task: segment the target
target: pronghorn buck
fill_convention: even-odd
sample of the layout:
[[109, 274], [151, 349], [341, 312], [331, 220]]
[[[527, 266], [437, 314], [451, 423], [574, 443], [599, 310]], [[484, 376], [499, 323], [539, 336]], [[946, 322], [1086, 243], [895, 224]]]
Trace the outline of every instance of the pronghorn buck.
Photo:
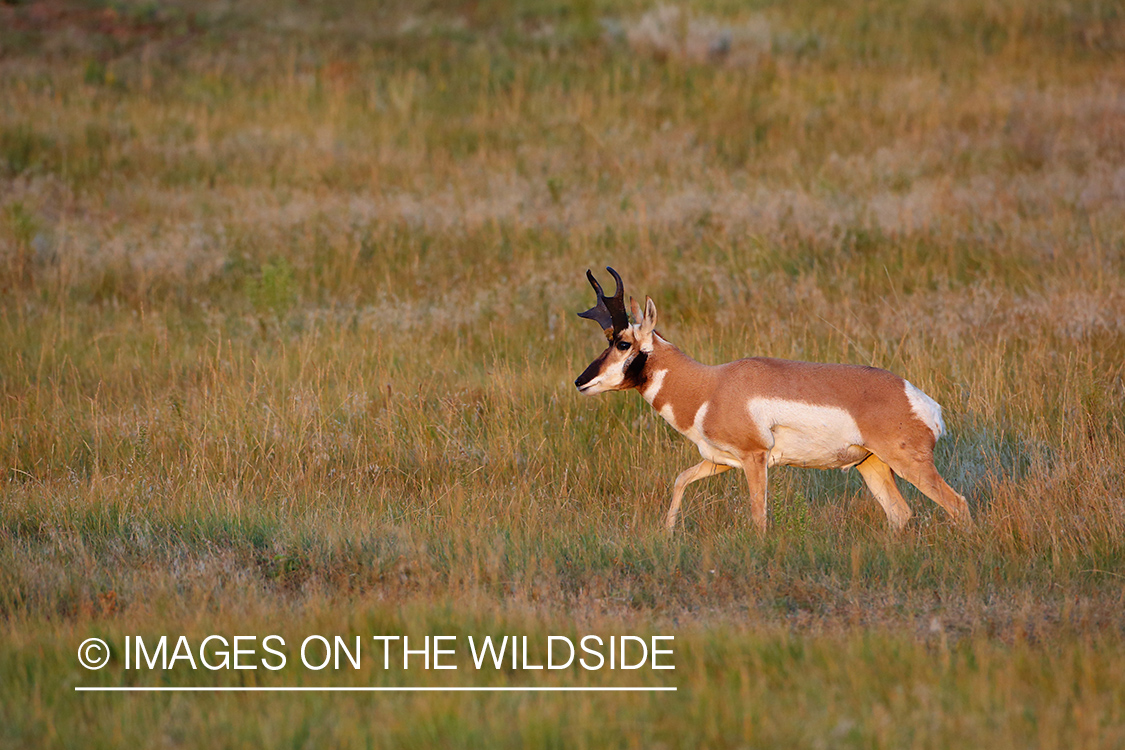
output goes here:
[[607, 267], [616, 282], [615, 295], [607, 298], [590, 270], [586, 274], [597, 295], [597, 305], [578, 315], [599, 323], [610, 345], [574, 382], [581, 394], [637, 389], [672, 427], [696, 444], [704, 460], [677, 476], [665, 524], [670, 532], [674, 528], [685, 488], [694, 481], [735, 468], [743, 469], [749, 486], [753, 521], [762, 532], [767, 526], [767, 469], [776, 464], [825, 469], [856, 467], [896, 530], [903, 528], [913, 514], [896, 487], [894, 475], [902, 476], [948, 512], [956, 522], [966, 527], [973, 522], [965, 499], [944, 481], [933, 464], [933, 449], [944, 428], [939, 405], [919, 389], [891, 372], [867, 366], [821, 364], [757, 357], [711, 366], [699, 363], [672, 345], [656, 331], [657, 309], [647, 296], [643, 313], [634, 299], [629, 301], [635, 323], [630, 324], [624, 301], [624, 286], [617, 272]]

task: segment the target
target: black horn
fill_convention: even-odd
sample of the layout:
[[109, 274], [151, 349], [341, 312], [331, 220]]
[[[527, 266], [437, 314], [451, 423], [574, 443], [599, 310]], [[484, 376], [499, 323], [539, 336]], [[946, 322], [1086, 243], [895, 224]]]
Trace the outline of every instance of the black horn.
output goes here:
[[605, 297], [602, 288], [589, 269], [586, 276], [597, 295], [597, 305], [584, 312], [578, 313], [579, 316], [597, 322], [602, 328], [607, 338], [612, 340], [613, 336], [628, 327], [628, 318], [624, 301], [624, 285], [618, 273], [611, 267], [606, 268], [613, 277], [616, 284], [616, 291], [612, 297]]

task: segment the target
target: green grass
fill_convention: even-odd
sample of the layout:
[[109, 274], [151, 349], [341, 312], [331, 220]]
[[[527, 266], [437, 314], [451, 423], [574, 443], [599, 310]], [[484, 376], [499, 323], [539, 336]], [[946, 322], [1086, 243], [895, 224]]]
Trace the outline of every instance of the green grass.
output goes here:
[[[15, 746], [390, 746], [1109, 747], [1124, 744], [1125, 577], [1125, 133], [1120, 111], [1125, 15], [1107, 3], [698, 3], [680, 17], [637, 3], [358, 4], [0, 4], [0, 495], [0, 744]], [[656, 300], [662, 334], [705, 363], [752, 355], [873, 364], [901, 373], [944, 405], [948, 434], [938, 448], [938, 469], [969, 501], [978, 526], [964, 535], [912, 488], [903, 488], [916, 516], [896, 537], [855, 473], [771, 470], [771, 531], [753, 532], [742, 482], [732, 473], [691, 486], [676, 537], [661, 533], [673, 479], [696, 455], [635, 393], [581, 399], [571, 381], [600, 350], [600, 335], [573, 314], [591, 303], [585, 268], [619, 269], [631, 294]], [[675, 634], [675, 672], [400, 672], [126, 673], [118, 657], [126, 636], [267, 634], [303, 635]], [[670, 684], [676, 694], [366, 695], [76, 695], [74, 685], [241, 683], [276, 685]], [[96, 635], [119, 651], [104, 672], [81, 670], [75, 650]], [[726, 32], [726, 57], [707, 51]]]

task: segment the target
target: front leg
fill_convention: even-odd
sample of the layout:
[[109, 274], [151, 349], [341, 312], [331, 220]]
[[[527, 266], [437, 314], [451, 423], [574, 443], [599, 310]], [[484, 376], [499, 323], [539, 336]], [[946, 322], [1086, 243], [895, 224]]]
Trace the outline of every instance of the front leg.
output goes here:
[[749, 486], [752, 518], [761, 533], [765, 533], [767, 528], [767, 466], [768, 452], [763, 451], [749, 454], [742, 462], [745, 475]]
[[725, 472], [732, 467], [722, 464], [717, 464], [707, 459], [680, 473], [675, 481], [672, 502], [666, 517], [666, 529], [670, 533], [674, 530], [682, 498], [687, 486], [691, 483], [705, 477]]

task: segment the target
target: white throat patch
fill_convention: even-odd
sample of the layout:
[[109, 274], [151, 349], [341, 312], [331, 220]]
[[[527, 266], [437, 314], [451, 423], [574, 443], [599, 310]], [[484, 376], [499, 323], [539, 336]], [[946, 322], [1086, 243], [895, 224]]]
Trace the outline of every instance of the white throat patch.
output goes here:
[[664, 379], [667, 373], [667, 369], [661, 369], [652, 374], [648, 383], [642, 393], [646, 401], [651, 405], [662, 387]]

